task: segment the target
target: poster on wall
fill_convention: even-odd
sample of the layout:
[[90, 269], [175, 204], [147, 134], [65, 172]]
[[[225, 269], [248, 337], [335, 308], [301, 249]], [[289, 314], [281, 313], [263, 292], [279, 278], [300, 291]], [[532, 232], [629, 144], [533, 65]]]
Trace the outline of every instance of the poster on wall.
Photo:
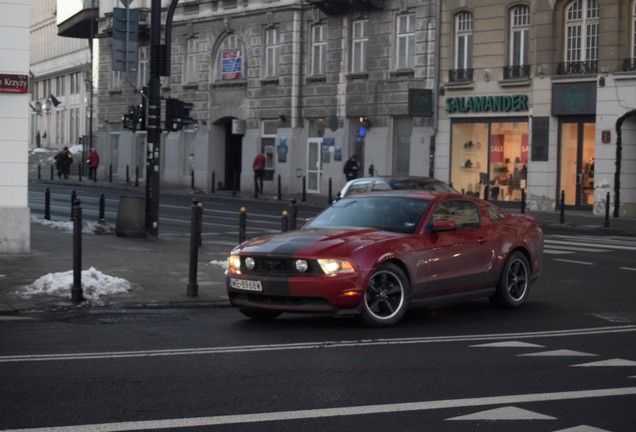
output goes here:
[[222, 56], [222, 80], [235, 80], [241, 78], [241, 51], [237, 49], [232, 49], [223, 51]]
[[499, 163], [504, 162], [504, 135], [491, 135], [491, 152], [490, 157], [492, 163]]
[[277, 147], [278, 161], [280, 163], [286, 163], [287, 161], [288, 148], [287, 143], [286, 137], [282, 136], [279, 139], [279, 143]]
[[528, 162], [528, 135], [526, 134], [527, 135], [522, 135], [521, 140], [521, 145], [520, 160], [523, 164]]

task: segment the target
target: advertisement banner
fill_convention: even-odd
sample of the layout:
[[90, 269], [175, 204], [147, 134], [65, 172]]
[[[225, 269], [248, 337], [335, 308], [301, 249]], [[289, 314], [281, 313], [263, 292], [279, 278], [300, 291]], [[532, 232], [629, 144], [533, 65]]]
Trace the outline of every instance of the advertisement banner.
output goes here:
[[241, 78], [241, 54], [240, 50], [236, 49], [222, 51], [222, 80], [235, 80]]
[[491, 163], [500, 163], [504, 162], [504, 151], [503, 147], [504, 141], [504, 135], [491, 135], [491, 152], [490, 157]]

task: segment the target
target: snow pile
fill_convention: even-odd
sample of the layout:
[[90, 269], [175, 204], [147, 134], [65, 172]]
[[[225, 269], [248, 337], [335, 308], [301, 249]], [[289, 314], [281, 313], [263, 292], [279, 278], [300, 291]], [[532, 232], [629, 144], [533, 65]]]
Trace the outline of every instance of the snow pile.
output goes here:
[[221, 260], [223, 261], [217, 260], [214, 260], [210, 261], [210, 264], [219, 266], [225, 269], [228, 269], [229, 265], [229, 261], [227, 260]]
[[[115, 231], [112, 224], [95, 222], [84, 220], [82, 220], [82, 233], [87, 234], [113, 234]], [[43, 219], [32, 216], [30, 220], [34, 223], [37, 223], [41, 225], [58, 229], [72, 232], [74, 228], [74, 224], [73, 221], [58, 221]]]
[[[106, 275], [91, 266], [89, 269], [81, 272], [81, 283], [83, 291], [83, 295], [86, 300], [97, 302], [104, 296], [129, 292], [131, 288], [130, 282], [121, 278]], [[40, 295], [48, 295], [67, 299], [71, 299], [71, 290], [73, 286], [73, 271], [55, 273], [50, 273], [41, 277], [31, 284], [18, 291], [16, 294], [23, 298], [28, 298]]]

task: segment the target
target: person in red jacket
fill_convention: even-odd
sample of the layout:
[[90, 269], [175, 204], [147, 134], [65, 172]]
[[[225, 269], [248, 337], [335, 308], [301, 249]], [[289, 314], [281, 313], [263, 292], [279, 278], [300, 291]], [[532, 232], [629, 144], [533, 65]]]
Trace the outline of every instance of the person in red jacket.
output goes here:
[[254, 159], [252, 167], [254, 172], [255, 191], [262, 193], [263, 191], [263, 181], [266, 163], [266, 158], [262, 153], [258, 153]]
[[89, 169], [88, 175], [89, 179], [96, 179], [97, 168], [98, 168], [100, 160], [99, 159], [99, 155], [96, 150], [91, 150], [88, 156], [88, 160], [87, 161]]

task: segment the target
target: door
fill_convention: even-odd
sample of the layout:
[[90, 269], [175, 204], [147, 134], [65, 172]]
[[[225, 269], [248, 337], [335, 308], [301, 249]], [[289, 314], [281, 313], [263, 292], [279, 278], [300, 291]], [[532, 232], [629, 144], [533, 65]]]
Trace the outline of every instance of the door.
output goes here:
[[561, 119], [560, 128], [559, 182], [558, 199], [560, 203], [562, 190], [564, 193], [564, 204], [568, 206], [583, 207], [594, 205], [594, 178], [595, 132], [595, 123], [593, 118], [586, 118], [582, 119]]
[[225, 167], [224, 186], [225, 190], [240, 191], [241, 187], [240, 180], [242, 168], [242, 139], [243, 135], [237, 135], [232, 133], [232, 118], [227, 118], [225, 124]]
[[307, 176], [306, 191], [309, 193], [320, 193], [321, 162], [321, 155], [323, 142], [322, 138], [309, 138], [308, 141], [307, 164]]

